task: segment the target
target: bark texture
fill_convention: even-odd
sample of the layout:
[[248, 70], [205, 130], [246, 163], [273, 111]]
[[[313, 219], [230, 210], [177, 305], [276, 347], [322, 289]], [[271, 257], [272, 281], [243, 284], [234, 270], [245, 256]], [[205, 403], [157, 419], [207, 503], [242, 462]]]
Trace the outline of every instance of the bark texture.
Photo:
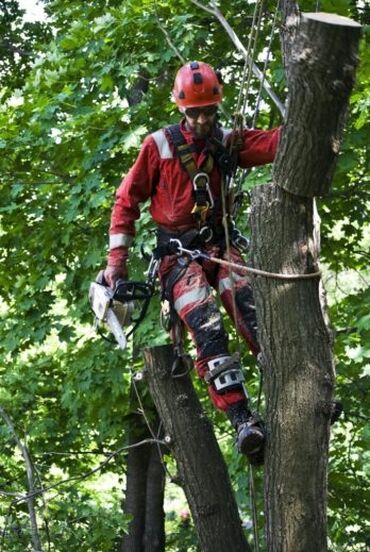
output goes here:
[[287, 105], [286, 122], [282, 132], [279, 150], [274, 170], [274, 181], [286, 190], [298, 195], [309, 197], [328, 194], [340, 147], [345, 116], [349, 97], [354, 83], [355, 71], [358, 61], [357, 52], [361, 26], [350, 19], [331, 14], [317, 13], [302, 14], [299, 30], [292, 45], [288, 38], [286, 43], [289, 53], [287, 76], [289, 93]]
[[144, 353], [150, 392], [170, 440], [177, 463], [180, 477], [190, 507], [201, 546], [202, 552], [224, 552], [228, 550], [235, 552], [249, 552], [250, 550], [244, 536], [236, 504], [229, 481], [227, 470], [209, 421], [202, 410], [189, 376], [174, 378], [170, 375], [173, 361], [172, 346], [163, 346], [147, 349]]
[[[121, 552], [164, 552], [165, 548], [164, 519], [164, 511], [163, 506], [165, 482], [165, 473], [161, 463], [159, 451], [156, 444], [144, 444], [129, 449], [127, 461], [126, 486], [125, 498], [123, 506], [124, 512], [132, 516], [132, 520], [129, 525], [128, 532], [122, 539]], [[142, 440], [152, 437], [141, 415], [133, 414], [130, 419], [129, 432], [129, 444], [132, 445]], [[154, 428], [156, 415], [151, 408], [151, 422]]]
[[[267, 442], [265, 464], [266, 540], [268, 552], [325, 552], [327, 548], [326, 537], [327, 467], [330, 409], [334, 385], [334, 368], [330, 335], [320, 299], [320, 281], [317, 277], [307, 280], [285, 281], [258, 276], [253, 282], [265, 378]], [[289, 91], [287, 116], [274, 168], [274, 184], [257, 187], [252, 194], [251, 220], [252, 236], [251, 249], [253, 266], [271, 272], [298, 274], [314, 272], [318, 269], [318, 242], [314, 225], [314, 195], [328, 193], [342, 134], [344, 116], [354, 78], [360, 26], [348, 19], [326, 14], [305, 14], [290, 52], [288, 71]]]
[[[263, 358], [266, 404], [267, 443], [265, 465], [265, 488], [267, 548], [268, 552], [323, 552], [326, 548], [326, 471], [328, 450], [330, 405], [334, 382], [334, 370], [331, 349], [331, 337], [324, 320], [319, 297], [319, 282], [317, 278], [308, 281], [290, 282], [257, 277], [254, 283], [260, 342]], [[313, 200], [294, 196], [275, 186], [260, 186], [253, 194], [251, 221], [253, 236], [253, 265], [268, 271], [287, 273], [302, 273], [313, 272], [317, 269], [312, 220]]]
[[282, 49], [284, 69], [287, 75], [289, 68], [289, 62], [291, 55], [293, 45], [299, 24], [300, 16], [299, 6], [295, 0], [280, 0], [280, 10], [282, 17], [281, 33], [282, 39]]
[[145, 517], [146, 521], [144, 539], [144, 552], [164, 552], [165, 548], [164, 517], [165, 518], [163, 504], [164, 500], [165, 478], [165, 472], [161, 460], [159, 449], [157, 445], [151, 445], [148, 465], [146, 485], [146, 504]]

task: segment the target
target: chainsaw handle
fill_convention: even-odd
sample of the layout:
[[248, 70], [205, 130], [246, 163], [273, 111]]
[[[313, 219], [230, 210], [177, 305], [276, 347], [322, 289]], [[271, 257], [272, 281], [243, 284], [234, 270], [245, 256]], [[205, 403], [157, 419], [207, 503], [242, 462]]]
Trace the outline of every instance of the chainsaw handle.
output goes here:
[[100, 270], [95, 280], [95, 282], [106, 287], [110, 287], [105, 279], [104, 274], [104, 270]]

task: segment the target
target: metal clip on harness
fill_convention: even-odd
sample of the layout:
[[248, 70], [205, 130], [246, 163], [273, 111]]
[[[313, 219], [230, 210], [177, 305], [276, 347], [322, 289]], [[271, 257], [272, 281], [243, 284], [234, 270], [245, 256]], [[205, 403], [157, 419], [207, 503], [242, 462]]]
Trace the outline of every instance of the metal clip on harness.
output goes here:
[[190, 250], [186, 248], [183, 247], [181, 241], [178, 239], [174, 238], [169, 240], [169, 243], [171, 247], [175, 254], [179, 256], [183, 254], [184, 253], [189, 256], [191, 260], [196, 260], [194, 259], [200, 258], [205, 255], [198, 249], [194, 250]]
[[[209, 200], [209, 207], [212, 208], [214, 207], [214, 201], [212, 193], [210, 189], [209, 179], [209, 175], [207, 173], [203, 172], [198, 172], [200, 173], [195, 174], [192, 181], [195, 192], [203, 191], [206, 190]], [[203, 185], [197, 182], [201, 179], [204, 179]]]

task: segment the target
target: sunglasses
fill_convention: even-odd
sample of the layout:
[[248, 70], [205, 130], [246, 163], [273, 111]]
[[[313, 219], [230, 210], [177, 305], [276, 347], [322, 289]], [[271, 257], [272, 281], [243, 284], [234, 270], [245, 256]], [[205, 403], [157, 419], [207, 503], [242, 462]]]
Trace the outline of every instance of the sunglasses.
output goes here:
[[217, 105], [208, 105], [210, 106], [194, 107], [193, 107], [185, 109], [185, 115], [189, 117], [190, 118], [194, 119], [198, 118], [201, 113], [206, 116], [210, 116], [216, 114], [218, 107]]

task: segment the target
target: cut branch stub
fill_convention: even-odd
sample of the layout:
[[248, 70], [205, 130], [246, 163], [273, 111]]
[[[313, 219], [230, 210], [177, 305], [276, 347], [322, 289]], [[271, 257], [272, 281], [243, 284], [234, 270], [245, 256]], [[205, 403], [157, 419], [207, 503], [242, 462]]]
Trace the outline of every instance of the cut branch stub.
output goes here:
[[290, 193], [307, 197], [328, 195], [341, 142], [348, 99], [354, 83], [356, 66], [358, 61], [357, 50], [362, 26], [350, 19], [332, 14], [318, 13], [302, 14], [300, 27], [291, 51], [291, 57], [289, 61], [288, 82], [289, 93], [288, 98], [286, 123], [283, 128], [279, 148], [274, 167], [274, 181]]

